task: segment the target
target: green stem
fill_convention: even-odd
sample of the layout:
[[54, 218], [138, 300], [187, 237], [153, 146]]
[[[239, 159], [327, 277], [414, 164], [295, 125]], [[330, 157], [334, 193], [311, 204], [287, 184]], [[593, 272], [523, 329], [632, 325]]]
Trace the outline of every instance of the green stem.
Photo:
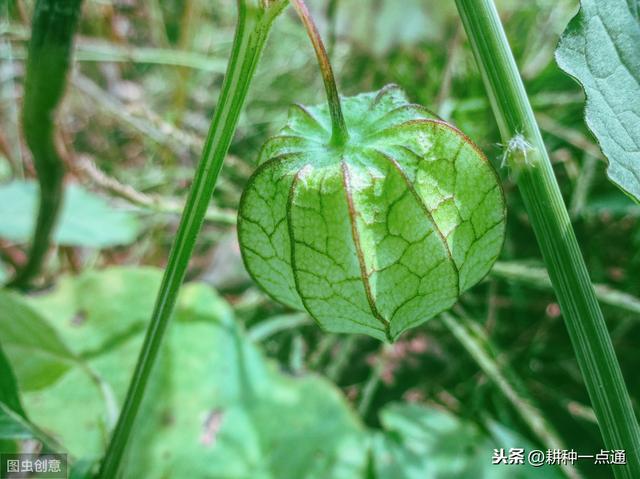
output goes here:
[[293, 330], [312, 322], [306, 313], [293, 313], [291, 314], [279, 315], [260, 322], [255, 326], [248, 330], [247, 335], [252, 341], [257, 343], [262, 342], [280, 332], [289, 330]]
[[339, 336], [335, 334], [323, 334], [318, 344], [313, 353], [309, 355], [308, 364], [308, 369], [315, 370], [319, 369], [325, 357], [339, 341]]
[[119, 418], [100, 469], [99, 479], [112, 479], [116, 477], [153, 366], [165, 331], [172, 313], [184, 276], [213, 193], [216, 182], [235, 130], [253, 76], [273, 21], [286, 5], [286, 0], [278, 0], [258, 5], [256, 1], [238, 0], [238, 20], [230, 59], [219, 99], [212, 122], [169, 258], [144, 341]]
[[323, 79], [332, 121], [332, 131], [331, 144], [338, 146], [343, 145], [348, 139], [348, 133], [341, 107], [341, 104], [337, 88], [335, 79], [328, 55], [319, 33], [307, 7], [303, 0], [292, 0], [292, 3], [304, 25], [315, 51]]
[[326, 375], [332, 382], [337, 383], [340, 379], [345, 369], [348, 365], [352, 355], [356, 349], [359, 337], [355, 335], [350, 335], [346, 337], [342, 336], [340, 340], [340, 344], [339, 349], [336, 355], [333, 359], [331, 363], [327, 368]]
[[82, 0], [38, 0], [34, 11], [26, 72], [23, 114], [23, 129], [25, 138], [33, 157], [33, 162], [38, 178], [40, 190], [37, 218], [27, 262], [12, 281], [9, 286], [25, 288], [40, 271], [50, 244], [50, 239], [57, 220], [63, 199], [64, 164], [56, 148], [54, 136], [55, 130], [55, 111], [64, 93], [67, 82], [68, 71], [71, 63], [73, 38], [76, 31], [81, 8]]
[[360, 417], [364, 419], [368, 413], [372, 402], [375, 395], [381, 382], [383, 373], [387, 359], [387, 355], [391, 352], [391, 346], [387, 344], [383, 344], [375, 358], [375, 362], [372, 366], [370, 374], [365, 383], [361, 391], [361, 396], [357, 407], [357, 411]]
[[[552, 290], [553, 288], [551, 281], [547, 272], [544, 268], [533, 266], [516, 261], [506, 262], [499, 261], [495, 263], [490, 273], [492, 277], [524, 284], [531, 287], [544, 290]], [[603, 284], [594, 284], [594, 289], [597, 297], [600, 303], [615, 307], [630, 313], [632, 313], [631, 320], [640, 321], [640, 298], [636, 297], [632, 295], [609, 287]]]
[[530, 104], [495, 6], [491, 0], [455, 0], [483, 77], [499, 127], [503, 141], [508, 146], [505, 158], [514, 174], [557, 296], [582, 374], [598, 420], [606, 449], [612, 450], [625, 449], [627, 454], [627, 465], [613, 467], [617, 478], [640, 478], [640, 431], [606, 325], [583, 259], [546, 150]]

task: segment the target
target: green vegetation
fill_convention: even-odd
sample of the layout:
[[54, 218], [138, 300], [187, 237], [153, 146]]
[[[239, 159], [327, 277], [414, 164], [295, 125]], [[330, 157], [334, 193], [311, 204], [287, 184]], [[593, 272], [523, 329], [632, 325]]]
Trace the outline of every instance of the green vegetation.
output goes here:
[[27, 262], [17, 273], [11, 284], [20, 287], [28, 287], [31, 280], [38, 274], [48, 249], [51, 235], [57, 219], [62, 202], [64, 169], [63, 162], [54, 140], [56, 108], [63, 95], [67, 81], [67, 75], [71, 62], [72, 44], [77, 25], [82, 2], [78, 0], [40, 0], [36, 2], [32, 23], [32, 32], [26, 66], [24, 103], [22, 117], [24, 137], [31, 152], [40, 187], [38, 214]]
[[457, 0], [457, 5], [491, 98], [503, 142], [506, 146], [505, 161], [511, 170], [519, 188], [560, 306], [593, 407], [599, 423], [605, 446], [610, 450], [629, 449], [627, 467], [614, 469], [615, 476], [621, 478], [633, 478], [640, 475], [640, 430], [611, 340], [568, 214], [542, 138], [497, 12], [492, 0]]
[[637, 127], [640, 114], [636, 96], [637, 90], [627, 86], [640, 81], [640, 52], [637, 47], [640, 40], [639, 6], [637, 2], [618, 0], [600, 4], [596, 1], [582, 0], [579, 14], [568, 25], [557, 51], [557, 59], [560, 66], [579, 81], [584, 88], [587, 96], [585, 117], [587, 123], [596, 137], [609, 161], [608, 176], [636, 201], [640, 201], [640, 178], [638, 171], [637, 147], [640, 143], [640, 133]]
[[240, 204], [238, 234], [246, 266], [256, 282], [275, 299], [294, 308], [305, 310], [327, 331], [339, 333], [365, 333], [384, 340], [395, 340], [405, 329], [420, 324], [454, 305], [459, 295], [484, 277], [502, 249], [505, 224], [504, 200], [494, 169], [467, 137], [418, 106], [409, 103], [397, 87], [390, 86], [380, 91], [341, 99], [350, 138], [343, 146], [332, 146], [327, 107], [293, 107], [287, 125], [263, 147], [258, 170], [250, 180]]
[[[8, 286], [0, 290], [0, 452], [67, 452], [74, 478], [184, 477], [310, 479], [637, 477], [639, 452], [637, 428], [640, 321], [640, 215], [637, 200], [637, 47], [640, 25], [637, 1], [583, 1], [579, 15], [575, 0], [497, 1], [497, 12], [489, 1], [388, 0], [307, 0], [311, 14], [300, 0], [236, 0], [84, 1], [50, 0], [0, 1], [0, 281]], [[570, 451], [593, 456], [603, 449], [626, 449], [626, 465], [596, 465], [593, 458], [551, 461], [541, 467], [526, 465], [528, 451]], [[525, 465], [491, 464], [495, 453], [523, 447]]]

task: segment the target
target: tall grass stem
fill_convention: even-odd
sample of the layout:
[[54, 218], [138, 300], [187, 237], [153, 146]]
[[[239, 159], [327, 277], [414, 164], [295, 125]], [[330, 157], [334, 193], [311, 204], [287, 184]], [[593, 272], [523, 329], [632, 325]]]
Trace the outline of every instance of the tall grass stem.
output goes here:
[[515, 178], [526, 208], [561, 309], [566, 326], [597, 418], [606, 450], [626, 450], [627, 466], [613, 466], [615, 478], [640, 478], [640, 430], [611, 340], [574, 232], [538, 126], [497, 11], [492, 0], [455, 0], [484, 81], [506, 150], [505, 161]]

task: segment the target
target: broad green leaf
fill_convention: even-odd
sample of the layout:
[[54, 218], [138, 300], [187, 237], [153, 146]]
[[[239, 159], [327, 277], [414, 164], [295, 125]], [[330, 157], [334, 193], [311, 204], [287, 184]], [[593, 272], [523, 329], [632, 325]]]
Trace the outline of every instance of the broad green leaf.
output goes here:
[[37, 439], [43, 444], [44, 448], [51, 451], [60, 450], [57, 444], [49, 437], [30, 422], [25, 413], [21, 401], [17, 381], [9, 360], [5, 354], [2, 347], [2, 343], [0, 341], [0, 451], [7, 452], [5, 441], [14, 441], [28, 439]]
[[365, 333], [380, 339], [394, 340], [404, 331], [453, 306], [459, 295], [482, 279], [500, 253], [505, 232], [505, 203], [496, 173], [477, 147], [455, 127], [436, 119], [428, 110], [408, 102], [403, 92], [391, 85], [381, 91], [341, 99], [350, 140], [343, 146], [330, 145], [330, 119], [328, 107], [293, 107], [287, 125], [263, 147], [258, 167], [244, 192], [239, 209], [238, 234], [245, 265], [256, 282], [275, 299], [294, 308], [306, 310], [325, 330], [342, 333]]
[[[187, 284], [181, 293], [174, 320], [169, 330], [145, 400], [129, 455], [125, 477], [176, 477], [312, 479], [361, 477], [365, 461], [364, 430], [337, 390], [323, 379], [311, 376], [293, 378], [283, 374], [252, 345], [235, 323], [230, 307], [210, 288], [202, 284]], [[24, 394], [24, 405], [31, 418], [63, 443], [75, 457], [97, 457], [103, 452], [114, 418], [104, 386], [121, 405], [142, 340], [142, 332], [134, 327], [150, 314], [161, 271], [151, 269], [114, 268], [99, 272], [88, 272], [75, 279], [65, 279], [53, 293], [31, 299], [35, 309], [46, 315], [59, 335], [73, 345], [74, 352], [84, 356], [88, 366], [103, 382], [102, 386], [82, 368], [73, 368], [48, 388]]]
[[[113, 207], [103, 198], [75, 184], [71, 184], [66, 187], [64, 203], [54, 237], [55, 242], [62, 245], [102, 248], [131, 243], [135, 240], [139, 229], [137, 218], [133, 213]], [[32, 230], [36, 209], [38, 193], [37, 186], [33, 181], [15, 181], [0, 186], [0, 236], [16, 242], [24, 242], [29, 240]]]
[[[133, 268], [113, 267], [103, 271], [89, 270], [76, 277], [62, 277], [53, 293], [32, 297], [30, 303], [66, 340], [72, 350], [78, 355], [95, 355], [142, 332], [149, 320], [155, 296], [154, 292], [158, 290], [161, 278], [157, 269], [144, 267]], [[176, 309], [176, 318], [180, 320], [200, 320], [217, 321], [231, 314], [227, 305], [212, 289], [201, 283], [186, 284], [182, 289]], [[95, 296], [100, 297], [107, 290], [116, 300], [95, 301]]]
[[[200, 324], [179, 331], [186, 336], [176, 341], [169, 360], [173, 367], [166, 376], [162, 396], [149, 415], [132, 456], [147, 458], [140, 464], [131, 463], [130, 473], [134, 478], [153, 471], [169, 477], [198, 477], [203, 476], [225, 478], [295, 478], [356, 477], [364, 461], [364, 451], [358, 441], [361, 437], [360, 426], [338, 391], [325, 382], [316, 377], [289, 378], [280, 374], [256, 352], [236, 330], [229, 329], [220, 337], [214, 339], [213, 347], [221, 351], [212, 355], [212, 344], [207, 333], [213, 328]], [[188, 448], [193, 452], [185, 454], [182, 448]], [[163, 436], [162, 440], [154, 440], [159, 434]]]
[[[460, 419], [440, 409], [413, 404], [393, 404], [383, 409], [380, 418], [385, 432], [376, 432], [373, 438], [372, 453], [374, 470], [376, 479], [437, 479], [441, 478], [454, 479], [479, 478], [506, 479], [527, 479], [540, 477], [540, 470], [527, 465], [510, 466], [502, 465], [492, 465], [491, 459], [494, 448], [524, 448], [528, 451], [533, 447], [523, 438], [500, 426], [495, 425], [495, 437], [490, 436], [480, 430], [475, 424]], [[564, 477], [554, 466], [545, 466], [544, 478], [554, 479]]]
[[135, 359], [141, 341], [131, 341], [116, 349], [107, 357], [99, 357], [89, 362], [93, 372], [105, 383], [104, 387], [84, 368], [73, 368], [47, 388], [23, 393], [23, 404], [31, 420], [43, 429], [47, 431], [75, 457], [99, 457], [106, 447], [110, 430], [114, 426], [117, 415], [116, 401], [122, 401]]
[[0, 290], [0, 342], [16, 374], [20, 388], [24, 390], [43, 388], [58, 380], [64, 373], [76, 363], [77, 359], [58, 336], [55, 330], [17, 294]]
[[611, 180], [636, 200], [640, 202], [640, 100], [640, 23], [640, 0], [582, 0], [580, 12], [570, 22], [561, 39], [556, 55], [559, 66], [579, 81], [584, 88], [587, 98], [585, 113], [586, 122], [596, 137], [609, 162], [608, 173]]

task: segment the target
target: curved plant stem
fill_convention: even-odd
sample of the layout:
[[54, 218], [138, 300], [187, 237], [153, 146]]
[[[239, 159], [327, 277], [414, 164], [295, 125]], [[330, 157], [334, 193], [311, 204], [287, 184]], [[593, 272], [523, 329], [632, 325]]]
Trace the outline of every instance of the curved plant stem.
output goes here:
[[640, 431], [606, 325], [592, 285], [535, 118], [495, 6], [491, 0], [455, 0], [483, 77], [500, 130], [503, 141], [507, 146], [505, 159], [514, 174], [526, 207], [564, 317], [565, 323], [598, 420], [606, 450], [626, 450], [627, 465], [613, 467], [616, 478], [640, 478]]
[[165, 331], [173, 310], [177, 296], [213, 193], [216, 182], [235, 130], [253, 76], [273, 21], [286, 5], [286, 0], [280, 0], [258, 3], [254, 1], [238, 0], [238, 20], [230, 59], [215, 113], [204, 147], [170, 255], [143, 344], [124, 403], [105, 456], [98, 477], [102, 479], [112, 479], [116, 477], [153, 366]]
[[307, 7], [303, 0], [292, 0], [292, 3], [304, 25], [315, 51], [323, 79], [332, 121], [332, 131], [331, 144], [338, 146], [342, 145], [348, 140], [348, 132], [345, 123], [335, 79], [328, 55], [319, 33]]
[[58, 217], [63, 198], [64, 165], [56, 148], [54, 139], [55, 125], [55, 111], [64, 93], [68, 72], [71, 62], [73, 37], [75, 33], [81, 8], [82, 0], [37, 0], [32, 22], [32, 34], [30, 42], [26, 72], [23, 114], [23, 126], [24, 136], [31, 152], [40, 187], [39, 204], [35, 228], [27, 262], [8, 286], [25, 288], [39, 272], [49, 247], [51, 236]]

